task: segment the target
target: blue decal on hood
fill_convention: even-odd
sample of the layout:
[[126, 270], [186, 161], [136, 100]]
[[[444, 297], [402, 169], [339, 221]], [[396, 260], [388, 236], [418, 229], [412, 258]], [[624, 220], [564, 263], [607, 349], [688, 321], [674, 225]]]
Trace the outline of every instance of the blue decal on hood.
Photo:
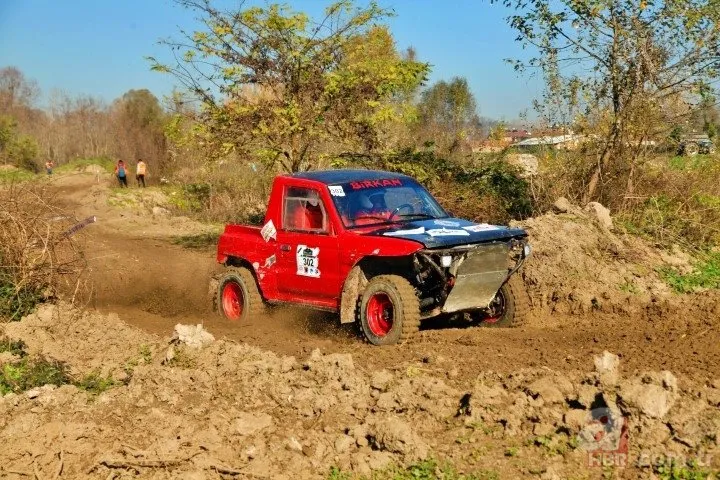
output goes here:
[[415, 241], [422, 244], [427, 248], [437, 248], [510, 239], [514, 237], [525, 237], [527, 234], [524, 229], [485, 224], [478, 224], [462, 219], [448, 218], [446, 219], [428, 219], [406, 222], [375, 230], [365, 234], [375, 236], [388, 236]]

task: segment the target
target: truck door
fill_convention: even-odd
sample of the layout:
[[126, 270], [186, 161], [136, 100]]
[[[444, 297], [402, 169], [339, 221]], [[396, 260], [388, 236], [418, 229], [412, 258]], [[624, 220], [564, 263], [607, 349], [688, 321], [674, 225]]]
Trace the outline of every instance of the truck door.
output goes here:
[[339, 264], [340, 260], [338, 239], [333, 231], [327, 209], [318, 190], [312, 187], [286, 186], [283, 200], [281, 226], [277, 234], [278, 290], [285, 300], [325, 305], [329, 307], [336, 307], [340, 292]]

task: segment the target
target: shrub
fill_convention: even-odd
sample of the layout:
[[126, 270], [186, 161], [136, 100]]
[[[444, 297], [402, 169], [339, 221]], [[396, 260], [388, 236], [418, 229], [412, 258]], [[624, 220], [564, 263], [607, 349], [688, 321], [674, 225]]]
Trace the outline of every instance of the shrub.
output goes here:
[[51, 384], [58, 386], [71, 383], [71, 379], [68, 373], [67, 368], [63, 363], [46, 359], [42, 357], [24, 357], [17, 361], [4, 364], [0, 369], [0, 394], [15, 393], [22, 392], [33, 388]]
[[85, 266], [85, 262], [75, 236], [65, 234], [76, 221], [54, 205], [47, 191], [41, 186], [34, 184], [13, 184], [8, 188], [0, 189], [0, 320], [18, 320], [32, 311], [38, 303], [58, 294], [62, 286], [66, 286], [75, 293]]

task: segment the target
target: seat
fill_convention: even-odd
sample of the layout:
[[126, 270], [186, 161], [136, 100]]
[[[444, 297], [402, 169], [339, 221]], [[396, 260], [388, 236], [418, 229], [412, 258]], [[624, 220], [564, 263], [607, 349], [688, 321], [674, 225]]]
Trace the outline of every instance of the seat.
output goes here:
[[302, 203], [298, 202], [289, 218], [289, 226], [291, 229], [302, 230], [323, 230], [323, 213], [320, 206], [304, 205]]

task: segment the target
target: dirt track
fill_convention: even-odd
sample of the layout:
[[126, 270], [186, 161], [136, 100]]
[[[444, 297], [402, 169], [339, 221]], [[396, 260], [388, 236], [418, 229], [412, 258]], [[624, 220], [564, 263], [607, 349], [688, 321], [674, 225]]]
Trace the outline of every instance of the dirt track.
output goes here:
[[[338, 478], [401, 478], [386, 469], [402, 468], [425, 459], [437, 459], [477, 478], [538, 478], [547, 480], [601, 478], [657, 478], [658, 466], [672, 459], [703, 462], [704, 467], [720, 468], [720, 356], [717, 324], [720, 310], [717, 294], [673, 295], [655, 272], [660, 264], [683, 262], [636, 239], [603, 229], [582, 211], [546, 215], [526, 222], [536, 251], [522, 273], [533, 303], [533, 315], [522, 328], [498, 329], [428, 324], [412, 344], [380, 349], [363, 343], [352, 327], [340, 327], [335, 316], [294, 309], [280, 309], [240, 326], [211, 314], [207, 291], [211, 275], [217, 270], [212, 249], [193, 251], [172, 244], [175, 236], [206, 232], [210, 227], [166, 212], [167, 198], [155, 190], [113, 192], [106, 181], [80, 173], [52, 179], [58, 202], [80, 218], [96, 215], [98, 221], [77, 234], [88, 259], [88, 275], [94, 288], [87, 310], [62, 302], [46, 304], [21, 321], [0, 325], [0, 335], [25, 342], [27, 354], [62, 361], [76, 380], [96, 374], [112, 382], [101, 394], [75, 384], [50, 385], [0, 396], [0, 478], [229, 478], [328, 479], [331, 467], [356, 476]], [[605, 468], [589, 463], [589, 453], [607, 439], [617, 439], [626, 431], [628, 468]], [[24, 360], [6, 351], [0, 355], [0, 370]], [[201, 323], [216, 336], [215, 340], [193, 326]], [[626, 424], [617, 423], [607, 424], [608, 415]]]
[[108, 187], [91, 175], [81, 174], [57, 179], [58, 200], [80, 218], [95, 214], [99, 221], [86, 229], [87, 253], [96, 290], [92, 304], [103, 312], [117, 312], [124, 321], [154, 333], [167, 336], [176, 323], [194, 324], [202, 323], [216, 336], [244, 342], [282, 354], [304, 356], [317, 347], [325, 353], [352, 353], [358, 363], [375, 369], [421, 359], [426, 361], [447, 360], [457, 368], [460, 377], [474, 378], [478, 371], [492, 370], [507, 373], [527, 367], [547, 367], [557, 370], [582, 370], [591, 367], [593, 355], [608, 350], [620, 355], [627, 371], [668, 369], [676, 373], [691, 375], [700, 381], [720, 377], [720, 334], [716, 301], [710, 297], [704, 305], [676, 303], [666, 307], [654, 301], [636, 308], [639, 314], [593, 312], [577, 315], [537, 310], [526, 327], [512, 329], [450, 328], [446, 325], [427, 325], [418, 340], [410, 345], [387, 348], [372, 347], [363, 343], [351, 327], [340, 327], [334, 316], [305, 310], [279, 309], [268, 317], [254, 319], [246, 325], [237, 325], [218, 318], [210, 311], [207, 295], [208, 279], [217, 268], [213, 250], [193, 251], [171, 244], [172, 236], [202, 231], [206, 227], [186, 219], [151, 215], [139, 208], [107, 205]]

